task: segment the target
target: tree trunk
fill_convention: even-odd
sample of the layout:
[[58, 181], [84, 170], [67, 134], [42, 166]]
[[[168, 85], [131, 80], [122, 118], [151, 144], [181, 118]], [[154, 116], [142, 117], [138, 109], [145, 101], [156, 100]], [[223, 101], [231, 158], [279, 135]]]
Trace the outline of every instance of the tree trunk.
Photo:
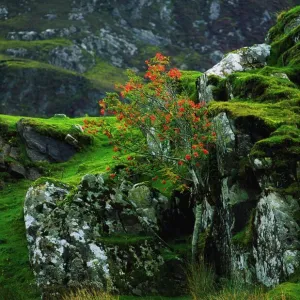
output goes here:
[[198, 247], [200, 231], [201, 221], [202, 210], [202, 206], [201, 199], [198, 199], [199, 195], [199, 190], [200, 184], [197, 176], [195, 170], [191, 169], [190, 172], [192, 175], [194, 186], [193, 195], [196, 203], [195, 210], [195, 220], [193, 232], [192, 241], [192, 262], [196, 261], [198, 257]]
[[198, 201], [196, 201], [195, 214], [195, 220], [193, 232], [192, 241], [192, 260], [193, 264], [197, 259], [199, 254], [198, 251], [198, 246], [200, 231], [201, 220], [202, 210], [202, 204]]

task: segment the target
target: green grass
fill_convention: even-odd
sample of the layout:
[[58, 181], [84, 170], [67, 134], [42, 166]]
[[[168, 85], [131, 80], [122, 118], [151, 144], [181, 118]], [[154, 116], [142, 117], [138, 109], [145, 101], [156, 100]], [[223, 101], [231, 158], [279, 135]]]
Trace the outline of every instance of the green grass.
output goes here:
[[27, 242], [25, 236], [25, 232], [22, 208], [26, 192], [31, 183], [27, 181], [21, 181], [15, 184], [8, 184], [3, 191], [0, 191], [0, 298], [5, 300], [14, 299], [26, 299], [30, 300], [39, 299], [39, 293], [35, 290], [34, 277], [30, 267], [28, 257]]
[[[25, 69], [39, 70], [45, 73], [48, 73], [48, 77], [55, 78], [60, 78], [61, 81], [71, 79], [76, 80], [76, 77], [83, 77], [90, 89], [94, 88], [103, 91], [113, 91], [115, 83], [124, 83], [127, 79], [124, 69], [118, 68], [98, 58], [96, 61], [96, 65], [83, 74], [80, 74], [74, 71], [65, 69], [46, 63], [49, 59], [49, 52], [53, 49], [59, 46], [68, 46], [72, 45], [72, 42], [62, 39], [54, 39], [56, 40], [33, 41], [29, 42], [21, 41], [6, 41], [0, 40], [0, 64], [6, 67], [5, 77], [9, 76], [13, 77], [18, 76], [18, 71]], [[38, 56], [33, 59], [9, 57], [6, 53], [7, 48], [16, 48], [21, 47], [29, 50], [32, 55], [36, 55], [33, 53], [38, 53]]]
[[113, 90], [114, 88], [114, 83], [124, 83], [127, 79], [127, 77], [124, 70], [116, 67], [100, 59], [96, 59], [96, 65], [85, 73], [86, 78], [90, 79], [96, 87], [100, 87], [99, 86], [105, 90]]
[[[284, 299], [293, 300], [298, 300], [300, 297], [300, 284], [292, 283], [285, 283], [281, 284], [276, 287], [267, 294], [268, 295], [268, 299], [273, 300], [280, 300]], [[284, 298], [282, 298], [282, 295], [284, 295]]]
[[59, 76], [59, 74], [63, 74], [71, 76], [72, 75], [77, 75], [77, 73], [76, 72], [64, 69], [45, 63], [34, 60], [26, 59], [11, 59], [7, 60], [1, 61], [2, 65], [4, 65], [9, 68], [24, 69], [32, 69], [36, 70], [37, 69], [41, 69], [45, 72], [50, 71], [54, 71], [57, 73], [56, 76]]
[[[72, 21], [68, 20], [68, 14], [70, 11], [71, 4], [71, 0], [62, 1], [54, 0], [50, 2], [43, 2], [43, 4], [39, 4], [33, 5], [33, 9], [29, 14], [25, 14], [21, 7], [18, 5], [18, 1], [10, 1], [9, 5], [9, 10], [11, 11], [23, 13], [22, 15], [11, 16], [8, 20], [0, 20], [0, 36], [4, 38], [8, 32], [13, 31], [42, 31], [54, 27], [54, 22], [49, 20], [41, 18], [46, 14], [50, 12], [57, 13], [57, 19], [55, 19], [55, 28], [67, 28], [71, 26], [78, 26], [82, 25], [80, 21]], [[10, 6], [14, 7], [10, 9]]]
[[[0, 53], [7, 56], [2, 60], [9, 59], [6, 50], [8, 49], [25, 48], [28, 52], [27, 57], [34, 57], [34, 60], [29, 59], [9, 58], [13, 60], [7, 65], [10, 66], [24, 67], [43, 68], [48, 68], [63, 71], [65, 70], [45, 63], [49, 60], [49, 55], [50, 51], [57, 47], [67, 47], [73, 45], [72, 41], [65, 39], [53, 39], [49, 40], [27, 41], [4, 40], [0, 40]], [[113, 90], [115, 82], [124, 83], [127, 77], [125, 73], [124, 69], [118, 68], [103, 60], [96, 58], [96, 65], [87, 71], [83, 76], [92, 81], [94, 87], [103, 89], [104, 90]], [[76, 74], [76, 72], [72, 72], [69, 74]]]
[[39, 55], [47, 54], [53, 49], [60, 46], [68, 46], [72, 45], [72, 41], [65, 39], [52, 39], [50, 40], [43, 40], [31, 41], [9, 40], [0, 40], [0, 52], [5, 53], [7, 49], [23, 48], [31, 52], [39, 52]]
[[[38, 295], [34, 287], [34, 278], [29, 266], [27, 244], [25, 237], [25, 233], [22, 209], [26, 192], [32, 182], [24, 180], [8, 184], [4, 190], [0, 191], [0, 239], [6, 243], [0, 244], [0, 275], [0, 286], [4, 286], [5, 290], [0, 288], [0, 299], [6, 297], [9, 299], [37, 299]], [[92, 142], [87, 144], [83, 149], [67, 162], [47, 165], [51, 178], [41, 178], [37, 180], [36, 184], [49, 180], [57, 180], [63, 183], [74, 185], [78, 185], [83, 175], [87, 173], [99, 173], [106, 172], [107, 166], [113, 167], [115, 161], [111, 158], [115, 154], [106, 136], [99, 134], [93, 137]], [[42, 133], [46, 133], [61, 138], [72, 129], [72, 126], [76, 124], [83, 124], [84, 118], [51, 118], [47, 119], [33, 118], [26, 118], [24, 119]], [[129, 236], [102, 237], [103, 241], [108, 244], [128, 245], [128, 242], [133, 243], [142, 243], [147, 237], [136, 236], [128, 235]], [[13, 116], [0, 115], [0, 124], [6, 124], [8, 132], [12, 133], [16, 133], [16, 124], [21, 117]], [[184, 252], [183, 245], [174, 245], [175, 252], [179, 254]], [[108, 116], [107, 120], [113, 124], [116, 119]], [[149, 299], [168, 299], [170, 298], [151, 297]], [[188, 298], [171, 298], [174, 299], [190, 299]], [[122, 299], [136, 299], [131, 297]], [[96, 120], [96, 118], [88, 118], [91, 120]]]
[[[26, 240], [22, 210], [26, 192], [32, 182], [21, 180], [17, 182], [8, 184], [4, 190], [0, 191], [0, 276], [0, 299], [27, 299], [29, 300], [38, 299], [38, 293], [35, 292], [34, 283], [34, 278], [29, 266], [27, 244]], [[108, 143], [107, 138], [101, 135], [94, 137], [93, 145], [90, 146], [78, 153], [67, 163], [55, 164], [55, 168], [51, 171], [51, 176], [63, 182], [68, 183], [78, 184], [82, 176], [87, 173], [98, 173], [105, 172], [106, 165], [112, 165], [112, 148]], [[67, 131], [75, 124], [83, 124], [83, 118], [75, 119], [61, 119], [57, 118], [45, 119], [27, 119], [32, 120], [38, 124], [54, 129], [56, 128], [62, 132]], [[11, 132], [15, 131], [16, 123], [21, 117], [0, 115], [0, 122], [5, 122]], [[83, 163], [85, 165], [90, 164], [88, 169], [82, 168]], [[113, 117], [110, 122], [114, 122]]]

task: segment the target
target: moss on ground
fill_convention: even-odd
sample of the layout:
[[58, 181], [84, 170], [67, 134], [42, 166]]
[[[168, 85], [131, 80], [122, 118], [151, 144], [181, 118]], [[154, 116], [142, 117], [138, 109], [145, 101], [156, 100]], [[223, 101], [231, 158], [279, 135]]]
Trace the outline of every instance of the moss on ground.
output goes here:
[[32, 56], [36, 56], [40, 61], [48, 61], [49, 52], [55, 48], [60, 46], [64, 46], [64, 47], [73, 45], [71, 41], [66, 39], [53, 39], [49, 40], [26, 41], [14, 40], [0, 40], [0, 53], [5, 54], [7, 54], [7, 50], [10, 49], [16, 49], [20, 48], [25, 49], [28, 51], [28, 55]]
[[[92, 135], [85, 133], [81, 132], [72, 125], [76, 125], [74, 124], [73, 120], [69, 119], [62, 119], [53, 117], [49, 119], [34, 119], [28, 118], [24, 119], [23, 124], [28, 125], [34, 128], [38, 132], [43, 135], [46, 135], [62, 141], [64, 141], [67, 134], [71, 134], [75, 138], [78, 140], [79, 144], [82, 148], [92, 144], [94, 139]], [[81, 119], [78, 124], [81, 125], [83, 124], [83, 119]]]
[[182, 75], [181, 80], [180, 78], [179, 88], [181, 92], [183, 92], [189, 96], [189, 98], [195, 101], [198, 99], [198, 94], [196, 86], [196, 81], [198, 78], [202, 73], [195, 71], [181, 71]]
[[290, 300], [298, 300], [300, 296], [300, 284], [295, 283], [291, 283], [287, 282], [288, 283], [283, 283], [279, 285], [267, 293], [268, 299], [273, 300], [289, 299]]

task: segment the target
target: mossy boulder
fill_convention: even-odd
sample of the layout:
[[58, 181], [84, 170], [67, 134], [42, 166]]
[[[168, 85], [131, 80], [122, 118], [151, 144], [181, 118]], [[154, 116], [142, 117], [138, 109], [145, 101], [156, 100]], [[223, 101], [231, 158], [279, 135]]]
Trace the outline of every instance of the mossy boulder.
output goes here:
[[[157, 280], [160, 273], [167, 277], [167, 271], [162, 253], [164, 245], [157, 235], [158, 229], [156, 219], [148, 219], [149, 215], [145, 211], [145, 207], [149, 208], [150, 204], [159, 201], [154, 199], [152, 191], [142, 185], [133, 189], [129, 182], [124, 182], [119, 186], [109, 181], [105, 181], [101, 175], [85, 175], [77, 189], [50, 179], [44, 178], [37, 181], [27, 192], [25, 203], [25, 222], [30, 252], [30, 258], [39, 286], [45, 295], [49, 295], [63, 287], [74, 288], [81, 286], [105, 289], [121, 293], [141, 295], [145, 293], [158, 293], [163, 279]], [[155, 213], [163, 213], [159, 211]]]
[[[300, 112], [299, 107], [299, 77], [298, 44], [300, 9], [298, 7], [288, 12], [281, 14], [275, 27], [271, 29], [268, 38], [271, 50], [262, 65], [247, 65], [243, 68], [241, 64], [229, 65], [226, 59], [205, 73], [198, 81], [199, 95], [209, 103], [209, 111], [214, 120], [217, 137], [216, 151], [212, 154], [215, 158], [211, 175], [220, 180], [217, 184], [213, 179], [210, 185], [211, 192], [209, 202], [212, 206], [213, 215], [202, 231], [209, 231], [205, 241], [204, 252], [208, 261], [215, 264], [217, 273], [224, 276], [238, 275], [247, 282], [260, 282], [267, 286], [273, 287], [297, 273], [300, 265], [299, 246], [299, 164], [300, 160], [299, 143]], [[228, 55], [227, 59], [235, 56], [243, 50], [239, 50]], [[206, 206], [203, 205], [203, 219], [207, 214]]]

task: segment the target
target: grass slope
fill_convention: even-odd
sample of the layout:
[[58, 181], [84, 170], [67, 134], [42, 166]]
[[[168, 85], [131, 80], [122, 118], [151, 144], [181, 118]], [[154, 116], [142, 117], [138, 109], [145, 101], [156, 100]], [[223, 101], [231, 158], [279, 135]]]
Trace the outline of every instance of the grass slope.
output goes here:
[[[34, 284], [34, 278], [29, 266], [27, 244], [25, 236], [25, 232], [22, 209], [26, 191], [33, 182], [21, 180], [17, 182], [8, 184], [4, 190], [0, 191], [0, 299], [24, 299], [28, 300], [39, 299], [39, 295], [36, 291]], [[77, 184], [82, 176], [87, 172], [92, 173], [104, 172], [107, 165], [111, 164], [112, 149], [105, 137], [99, 135], [95, 137], [92, 144], [75, 155], [69, 162], [53, 165], [53, 168], [49, 170], [51, 176], [67, 183]], [[49, 119], [34, 119], [33, 121], [40, 126], [41, 130], [57, 131], [58, 135], [63, 134], [71, 130], [73, 124], [83, 124], [83, 118], [77, 119], [66, 119], [53, 118]], [[1, 122], [4, 122], [9, 125], [9, 131], [16, 131], [16, 123], [21, 117], [0, 115]]]
[[[0, 299], [33, 300], [40, 297], [34, 283], [34, 277], [30, 269], [22, 210], [26, 192], [32, 182], [25, 180], [21, 180], [17, 182], [7, 184], [4, 190], [0, 191]], [[115, 162], [111, 159], [114, 153], [111, 146], [108, 141], [107, 137], [101, 134], [92, 137], [92, 143], [90, 135], [82, 134], [78, 139], [86, 142], [86, 146], [70, 160], [67, 162], [44, 166], [48, 168], [48, 173], [50, 177], [65, 183], [73, 185], [77, 185], [82, 177], [87, 173], [100, 173], [106, 171], [107, 166], [112, 167]], [[26, 121], [42, 133], [46, 133], [51, 136], [62, 137], [73, 130], [72, 126], [76, 124], [83, 124], [84, 118], [52, 118], [48, 119], [34, 118], [25, 118]], [[0, 123], [8, 125], [8, 130], [11, 134], [16, 131], [16, 124], [22, 117], [12, 116], [0, 115]], [[125, 300], [142, 299], [133, 296], [122, 296], [120, 300]], [[143, 299], [154, 300], [166, 300], [172, 298], [156, 297], [143, 298]], [[185, 300], [190, 298], [182, 297], [171, 299]], [[108, 118], [112, 123], [115, 122], [115, 118]]]

